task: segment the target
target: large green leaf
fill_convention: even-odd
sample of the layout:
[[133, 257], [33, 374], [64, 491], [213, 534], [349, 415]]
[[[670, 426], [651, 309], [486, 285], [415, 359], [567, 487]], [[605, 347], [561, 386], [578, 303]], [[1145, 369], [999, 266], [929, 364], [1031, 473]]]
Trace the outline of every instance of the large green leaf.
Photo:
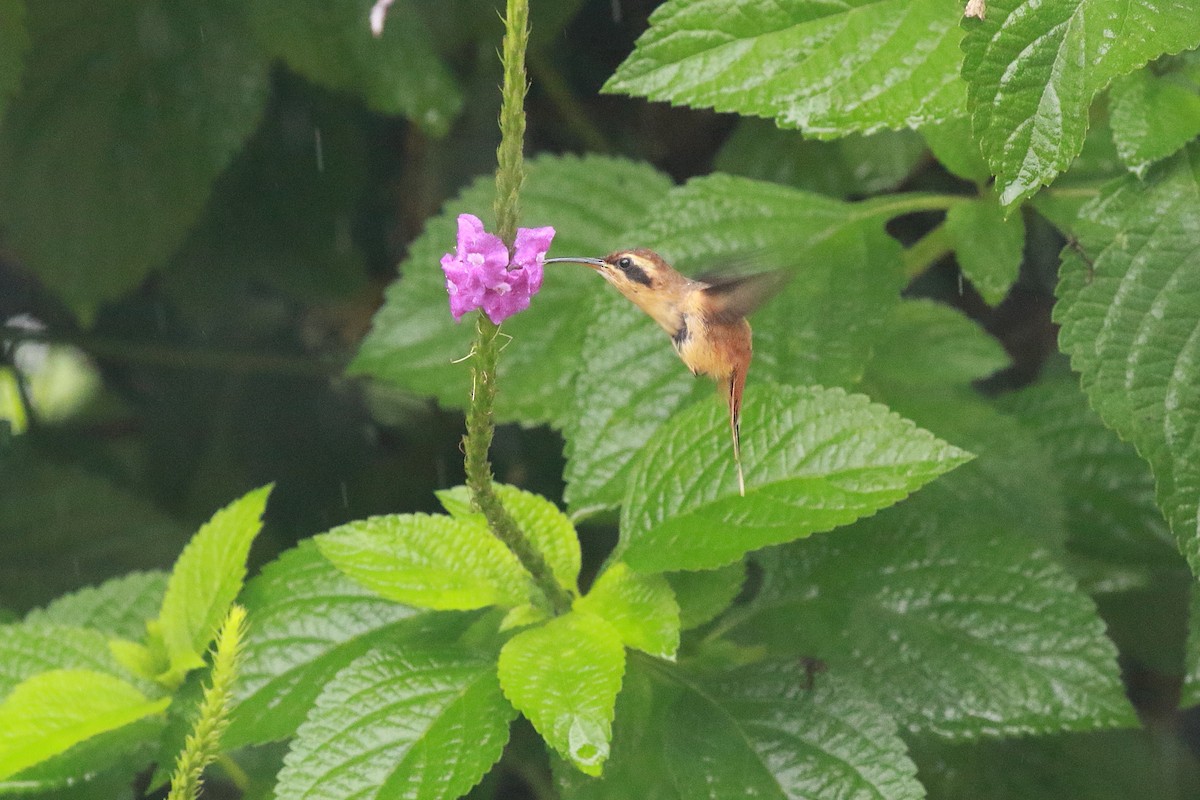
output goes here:
[[626, 93], [674, 103], [773, 118], [780, 125], [827, 137], [889, 128], [912, 127], [962, 113], [965, 91], [958, 74], [961, 5], [953, 0], [859, 0], [830, 4], [793, 0], [765, 4], [748, 0], [671, 0], [652, 13], [650, 29], [639, 39], [636, 48], [604, 87], [605, 91]]
[[782, 656], [815, 656], [828, 661], [830, 673], [851, 673], [904, 728], [958, 738], [1091, 729], [1134, 724], [1135, 717], [1122, 689], [1115, 651], [1092, 604], [1042, 546], [975, 508], [952, 473], [894, 508], [832, 536], [817, 537], [763, 553], [764, 581], [759, 595], [727, 625], [734, 640], [766, 646]]
[[311, 80], [333, 89], [356, 91], [378, 112], [406, 115], [432, 134], [445, 134], [463, 101], [457, 85], [434, 49], [426, 23], [413, 0], [400, 0], [391, 6], [382, 37], [373, 37], [368, 21], [372, 0], [303, 0], [294, 3], [281, 0], [252, 0], [247, 7], [253, 31], [266, 50]]
[[[898, 301], [903, 282], [899, 245], [883, 231], [888, 212], [870, 204], [851, 204], [773, 184], [720, 174], [692, 181], [668, 194], [629, 240], [654, 248], [686, 272], [736, 265], [754, 270], [783, 269], [790, 279], [779, 295], [751, 318], [755, 327], [754, 358], [748, 377], [752, 383], [764, 377], [779, 383], [851, 386], [858, 381], [881, 330], [884, 311]], [[604, 286], [591, 314], [575, 388], [576, 409], [567, 427], [567, 502], [577, 516], [621, 504], [635, 456], [668, 417], [696, 396], [715, 394], [709, 381], [696, 385], [657, 326], [618, 294]]]
[[40, 673], [58, 669], [79, 669], [104, 672], [116, 675], [122, 674], [121, 668], [110, 653], [104, 636], [99, 632], [83, 628], [49, 624], [28, 624], [0, 626], [0, 698], [4, 697], [20, 682]]
[[171, 572], [157, 622], [170, 662], [170, 669], [178, 677], [189, 670], [204, 665], [203, 656], [235, 597], [241, 590], [246, 571], [246, 561], [251, 544], [261, 528], [261, 518], [272, 486], [268, 485], [250, 492], [219, 511], [203, 525], [180, 555]]
[[467, 610], [493, 605], [512, 607], [530, 602], [533, 581], [510, 550], [492, 534], [482, 520], [416, 514], [375, 517], [348, 523], [315, 538], [319, 549], [338, 569], [364, 586], [393, 601], [430, 609]]
[[522, 631], [507, 642], [501, 651], [498, 665], [500, 682], [506, 697], [534, 726], [550, 746], [586, 775], [599, 775], [609, 752], [614, 705], [620, 688], [625, 665], [625, 654], [620, 635], [606, 620], [586, 611], [576, 610], [555, 618], [545, 624]]
[[728, 412], [716, 403], [700, 404], [679, 414], [651, 439], [638, 465], [622, 515], [622, 556], [633, 568], [647, 572], [709, 568], [729, 563], [751, 550], [788, 541], [843, 525], [893, 504], [937, 476], [969, 460], [970, 456], [863, 396], [817, 387], [756, 387], [746, 393], [742, 429], [742, 453], [746, 478], [746, 497], [739, 497], [729, 437]]
[[1033, 194], [1067, 167], [1082, 148], [1088, 125], [1088, 110], [1094, 96], [1114, 79], [1135, 69], [1164, 53], [1174, 53], [1200, 45], [1200, 25], [1196, 25], [1196, 8], [1190, 0], [990, 0], [984, 20], [965, 20], [963, 75], [967, 81], [974, 131], [996, 177], [1001, 204], [1008, 208]]
[[0, 0], [0, 119], [2, 119], [10, 96], [18, 89], [22, 72], [25, 53], [29, 45], [28, 35], [25, 29], [24, 21], [25, 11], [24, 0]]
[[501, 755], [514, 712], [501, 693], [492, 660], [452, 650], [413, 650], [402, 645], [377, 647], [341, 670], [325, 688], [292, 744], [273, 795], [280, 800], [343, 800], [347, 798], [409, 798], [425, 800], [454, 800], [474, 786]]
[[17, 685], [0, 704], [0, 781], [46, 760], [89, 738], [130, 724], [144, 717], [164, 711], [171, 700], [167, 697], [152, 701], [132, 685], [110, 674], [83, 669], [60, 669], [38, 674]]
[[1132, 177], [1110, 188], [1082, 210], [1077, 248], [1064, 251], [1054, 318], [1061, 324], [1060, 343], [1081, 375], [1083, 388], [1100, 417], [1150, 463], [1156, 482], [1157, 500], [1194, 572], [1200, 572], [1200, 536], [1196, 536], [1200, 498], [1200, 302], [1200, 149], [1193, 147], [1155, 168], [1145, 184]]
[[265, 567], [261, 574], [248, 583], [242, 599], [251, 619], [236, 687], [238, 701], [225, 741], [229, 747], [284, 738], [293, 734], [325, 683], [337, 672], [377, 643], [403, 636], [416, 627], [413, 609], [385, 599], [342, 574], [320, 554], [310, 539]]
[[213, 181], [257, 125], [267, 93], [267, 63], [248, 35], [237, 2], [171, 3], [164, 0], [117, 0], [100, 6], [87, 0], [42, 0], [28, 5], [27, 23], [32, 41], [22, 92], [11, 104], [0, 130], [0, 213], [7, 245], [67, 304], [86, 312], [136, 286], [150, 270], [162, 264], [181, 241], [203, 208]]
[[726, 609], [742, 590], [747, 578], [747, 569], [743, 560], [714, 570], [672, 572], [666, 575], [680, 609], [680, 626], [685, 630], [700, 626], [716, 617]]
[[[425, 232], [410, 248], [401, 279], [389, 288], [384, 306], [374, 317], [373, 326], [350, 369], [413, 392], [431, 395], [448, 407], [464, 407], [470, 392], [469, 367], [453, 363], [469, 353], [474, 330], [470, 316], [457, 325], [451, 318], [439, 258], [455, 248], [455, 219], [459, 213], [475, 213], [489, 225], [495, 183], [490, 176], [476, 181], [437, 217], [430, 220]], [[504, 332], [512, 336], [500, 359], [500, 389], [496, 406], [497, 420], [563, 426], [568, 421], [586, 328], [582, 325], [592, 295], [605, 290], [598, 278], [581, 266], [563, 265], [548, 267], [543, 286], [530, 309], [505, 322]], [[556, 229], [553, 256], [599, 256], [627, 243], [618, 237], [641, 219], [669, 187], [669, 179], [646, 165], [595, 156], [589, 157], [541, 157], [527, 162], [528, 174], [521, 196], [523, 226], [553, 225]]]
[[1173, 154], [1200, 134], [1200, 84], [1181, 73], [1170, 73], [1160, 76], [1147, 69], [1137, 71], [1114, 81], [1110, 91], [1110, 122], [1116, 147], [1121, 160], [1139, 177], [1143, 177], [1151, 164]]
[[163, 572], [135, 572], [106, 582], [97, 587], [89, 587], [57, 599], [44, 608], [31, 611], [26, 617], [26, 623], [71, 625], [94, 629], [108, 636], [134, 640], [146, 634], [146, 621], [154, 618], [160, 606], [169, 576]]

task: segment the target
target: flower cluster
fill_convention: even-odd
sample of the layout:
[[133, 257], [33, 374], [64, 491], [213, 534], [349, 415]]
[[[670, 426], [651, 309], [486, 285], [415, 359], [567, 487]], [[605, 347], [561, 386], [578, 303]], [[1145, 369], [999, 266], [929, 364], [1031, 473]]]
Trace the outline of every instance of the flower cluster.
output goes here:
[[447, 253], [441, 259], [451, 311], [456, 321], [471, 310], [480, 309], [496, 324], [529, 307], [531, 298], [540, 289], [543, 276], [543, 261], [555, 234], [554, 227], [518, 228], [512, 256], [500, 238], [486, 231], [480, 219], [470, 214], [460, 214], [457, 219], [456, 253]]

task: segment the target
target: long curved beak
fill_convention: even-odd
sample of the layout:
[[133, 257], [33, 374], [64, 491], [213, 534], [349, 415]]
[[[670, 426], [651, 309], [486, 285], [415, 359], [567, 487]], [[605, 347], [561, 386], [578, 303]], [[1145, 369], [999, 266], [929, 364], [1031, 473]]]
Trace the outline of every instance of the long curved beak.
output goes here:
[[569, 257], [565, 258], [558, 258], [546, 259], [543, 264], [558, 263], [576, 263], [586, 265], [596, 269], [606, 266], [606, 262], [601, 259], [595, 258], [584, 258]]

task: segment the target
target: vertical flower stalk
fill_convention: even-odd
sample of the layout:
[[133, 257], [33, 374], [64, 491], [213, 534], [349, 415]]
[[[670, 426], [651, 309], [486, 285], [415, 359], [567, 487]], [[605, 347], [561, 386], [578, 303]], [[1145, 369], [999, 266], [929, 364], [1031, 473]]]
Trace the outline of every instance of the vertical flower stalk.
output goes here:
[[[494, 432], [493, 410], [496, 393], [496, 371], [499, 352], [500, 328], [485, 313], [477, 315], [475, 342], [472, 351], [472, 393], [466, 419], [467, 430], [463, 442], [466, 478], [474, 503], [485, 516], [491, 530], [518, 558], [531, 575], [553, 611], [561, 612], [570, 609], [571, 595], [557, 582], [550, 567], [504, 508], [495, 492], [489, 454]], [[494, 205], [498, 235], [510, 252], [515, 244], [519, 214], [519, 194], [524, 181], [523, 140], [525, 129], [524, 101], [526, 90], [525, 54], [528, 38], [528, 0], [507, 0], [502, 58], [504, 72], [500, 118], [501, 141], [497, 151], [496, 195]]]

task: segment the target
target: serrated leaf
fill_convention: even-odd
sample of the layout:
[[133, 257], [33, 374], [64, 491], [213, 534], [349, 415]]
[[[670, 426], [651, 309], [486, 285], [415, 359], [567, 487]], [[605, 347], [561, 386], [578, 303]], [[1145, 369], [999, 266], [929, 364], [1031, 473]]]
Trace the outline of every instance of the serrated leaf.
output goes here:
[[[71, 307], [89, 313], [136, 285], [180, 244], [208, 198], [211, 184], [257, 125], [267, 96], [268, 65], [242, 24], [238, 2], [174, 3], [121, 0], [99, 7], [86, 0], [29, 3], [26, 22], [32, 41], [22, 91], [11, 103], [0, 131], [0, 212], [9, 248]], [[219, 47], [209, 36], [221, 30]]]
[[265, 567], [261, 574], [248, 583], [242, 599], [252, 621], [245, 643], [236, 690], [237, 700], [230, 727], [224, 738], [227, 748], [280, 739], [293, 735], [320, 691], [335, 673], [379, 642], [396, 640], [423, 628], [414, 609], [382, 598], [340, 572], [319, 553], [313, 540], [306, 540]]
[[37, 674], [58, 669], [81, 669], [119, 675], [123, 670], [110, 653], [104, 636], [96, 631], [77, 627], [49, 624], [27, 624], [0, 626], [0, 698], [4, 697], [20, 682]]
[[1039, 544], [1025, 536], [1014, 536], [1008, 524], [976, 510], [952, 474], [901, 504], [834, 536], [819, 537], [762, 554], [764, 580], [760, 593], [729, 627], [735, 641], [764, 645], [780, 656], [815, 656], [829, 662], [829, 672], [851, 675], [906, 729], [955, 739], [1093, 729], [1135, 724], [1135, 718], [1122, 687], [1114, 649], [1091, 602]]
[[967, 82], [974, 130], [995, 176], [1001, 204], [1008, 209], [1053, 180], [1081, 150], [1088, 125], [1088, 109], [1094, 96], [1114, 78], [1127, 73], [1164, 53], [1174, 53], [1200, 45], [1200, 26], [1196, 26], [1195, 7], [1191, 0], [1149, 0], [1135, 3], [1119, 0], [990, 0], [985, 19], [964, 21], [962, 73]]
[[412, 0], [400, 0], [389, 7], [382, 37], [374, 38], [368, 23], [371, 0], [303, 0], [299, 3], [276, 0], [254, 0], [248, 4], [248, 16], [255, 35], [271, 55], [282, 59], [293, 69], [313, 81], [336, 90], [358, 92], [372, 109], [385, 114], [404, 114], [433, 135], [444, 135], [462, 104], [462, 95], [455, 81], [435, 51], [425, 21]]
[[1061, 375], [1000, 399], [1000, 407], [1020, 421], [1041, 442], [1052, 459], [1063, 486], [1069, 551], [1077, 556], [1084, 583], [1090, 592], [1107, 592], [1148, 587], [1153, 572], [1183, 567], [1176, 545], [1154, 499], [1153, 478], [1145, 462], [1140, 459], [1132, 445], [1121, 441], [1089, 407], [1077, 381]]
[[747, 0], [674, 0], [659, 7], [650, 17], [651, 28], [637, 41], [636, 48], [603, 89], [686, 105], [774, 118], [781, 127], [796, 127], [826, 138], [853, 132], [869, 133], [884, 128], [914, 127], [961, 113], [965, 101], [963, 84], [958, 76], [961, 7], [950, 0], [865, 0], [829, 5], [793, 0], [765, 5]]
[[[389, 288], [386, 299], [350, 370], [420, 394], [432, 395], [446, 407], [463, 408], [470, 391], [470, 374], [465, 364], [451, 364], [470, 352], [474, 326], [467, 318], [457, 326], [449, 314], [444, 276], [438, 264], [441, 255], [454, 249], [456, 214], [467, 212], [480, 215], [488, 226], [495, 187], [491, 175], [477, 180], [428, 224], [424, 233], [410, 248], [401, 279]], [[497, 420], [563, 426], [569, 418], [585, 329], [580, 323], [592, 295], [604, 289], [591, 271], [570, 264], [547, 269], [544, 284], [530, 309], [505, 322], [504, 333], [513, 336], [500, 359], [500, 388], [495, 409]], [[669, 189], [670, 180], [647, 165], [593, 156], [582, 158], [545, 156], [527, 161], [527, 178], [521, 192], [522, 226], [553, 225], [556, 229], [553, 255], [592, 255], [610, 252], [618, 243], [620, 233], [645, 216], [651, 205]]]
[[43, 608], [31, 611], [25, 618], [26, 623], [71, 625], [95, 630], [112, 637], [139, 639], [146, 634], [145, 622], [155, 616], [164, 594], [168, 578], [166, 572], [137, 572], [109, 580], [97, 587], [90, 587], [59, 598]]
[[678, 649], [680, 636], [680, 610], [669, 583], [662, 575], [641, 575], [633, 572], [623, 562], [615, 562], [598, 577], [586, 595], [575, 602], [574, 607], [579, 610], [593, 613], [608, 622], [617, 632], [626, 646], [660, 658], [673, 660]]
[[[581, 561], [579, 539], [573, 523], [552, 502], [542, 496], [503, 484], [495, 484], [494, 488], [503, 505], [548, 564], [560, 585], [571, 592], [578, 592], [577, 582]], [[483, 521], [483, 516], [471, 509], [469, 490], [464, 486], [436, 492], [439, 500], [452, 516]]]
[[493, 605], [512, 607], [529, 602], [533, 582], [514, 554], [497, 539], [480, 520], [418, 514], [380, 516], [348, 523], [314, 538], [320, 550], [341, 572], [387, 599], [419, 607], [446, 610], [468, 610]]
[[680, 608], [680, 623], [683, 631], [697, 627], [715, 618], [726, 609], [741, 591], [747, 577], [746, 564], [740, 561], [714, 570], [690, 571], [667, 573], [665, 577], [671, 586]]
[[162, 714], [152, 714], [131, 723], [91, 737], [48, 759], [0, 781], [0, 794], [33, 795], [42, 800], [90, 800], [101, 797], [111, 800], [135, 800], [130, 788], [138, 774], [150, 765], [155, 755], [155, 744], [163, 729], [164, 721]]
[[922, 127], [920, 133], [939, 163], [954, 175], [981, 185], [986, 183], [991, 176], [991, 171], [972, 133], [971, 122], [968, 117], [961, 117]]
[[240, 592], [246, 571], [246, 560], [252, 543], [261, 528], [261, 519], [272, 484], [252, 491], [220, 510], [197, 532], [180, 555], [171, 571], [157, 623], [173, 671], [179, 678], [189, 670], [204, 665], [203, 656], [235, 597]]
[[[755, 335], [750, 381], [851, 386], [858, 381], [880, 333], [883, 312], [897, 301], [904, 281], [898, 243], [884, 232], [887, 213], [869, 204], [851, 204], [758, 181], [718, 174], [695, 180], [669, 193], [630, 240], [653, 248], [686, 273], [741, 262], [748, 270], [784, 269], [791, 278], [780, 294], [752, 317]], [[566, 501], [576, 517], [621, 504], [636, 454], [670, 415], [696, 398], [709, 403], [713, 384], [693, 381], [659, 328], [641, 312], [609, 288], [603, 286], [592, 310], [575, 387], [575, 412], [565, 431], [567, 440]], [[862, 308], [876, 309], [864, 316]]]
[[492, 660], [453, 650], [414, 650], [401, 645], [376, 648], [345, 667], [326, 686], [292, 744], [273, 794], [280, 800], [341, 800], [348, 797], [420, 798], [424, 800], [451, 800], [461, 796], [477, 783], [501, 755], [514, 712], [501, 693]]
[[576, 610], [550, 620], [544, 625], [522, 631], [509, 640], [501, 650], [498, 666], [500, 683], [507, 698], [533, 725], [547, 742], [578, 769], [588, 775], [599, 775], [608, 756], [614, 707], [624, 671], [625, 655], [620, 636], [608, 622], [586, 611]]
[[1122, 162], [1139, 177], [1143, 177], [1151, 164], [1173, 154], [1200, 134], [1200, 87], [1177, 75], [1159, 76], [1144, 68], [1117, 79], [1113, 82], [1109, 95], [1109, 110], [1114, 142]]
[[1069, 354], [1091, 403], [1105, 422], [1139, 450], [1154, 472], [1158, 502], [1194, 572], [1200, 571], [1200, 537], [1196, 536], [1200, 492], [1200, 302], [1200, 254], [1195, 247], [1200, 238], [1200, 150], [1190, 148], [1154, 170], [1146, 184], [1131, 177], [1111, 187], [1081, 211], [1078, 249], [1064, 250], [1054, 317], [1061, 324], [1060, 345]]
[[970, 455], [944, 442], [865, 397], [818, 387], [756, 387], [747, 391], [742, 418], [742, 454], [746, 478], [746, 497], [739, 496], [730, 446], [727, 411], [716, 403], [700, 404], [677, 415], [647, 445], [633, 478], [621, 521], [622, 558], [640, 572], [711, 568], [730, 563], [749, 551], [838, 527], [899, 501], [928, 481], [970, 459]]
[[703, 679], [683, 678], [685, 689], [671, 711], [665, 750], [668, 768], [681, 797], [713, 799], [743, 796], [771, 798], [922, 798], [924, 794], [893, 720], [851, 683], [831, 674], [822, 674], [810, 683], [801, 664], [793, 661], [765, 662]]
[[0, 704], [0, 781], [45, 760], [93, 736], [122, 727], [146, 716], [164, 711], [171, 699], [150, 700], [134, 686], [109, 674], [82, 669], [62, 669], [38, 674], [19, 683]]
[[920, 137], [912, 131], [884, 131], [868, 136], [854, 134], [832, 141], [818, 141], [804, 138], [799, 131], [781, 129], [768, 121], [749, 118], [740, 121], [715, 158], [714, 168], [722, 172], [782, 184], [839, 198], [870, 195], [894, 189], [912, 172], [925, 155], [925, 147]]
[[24, 0], [0, 0], [0, 119], [2, 119], [10, 96], [18, 89], [22, 72], [25, 53], [29, 45], [28, 35], [25, 29], [24, 21], [25, 11]]
[[947, 213], [945, 224], [961, 270], [989, 305], [997, 305], [1006, 295], [1017, 279], [1025, 245], [1025, 226], [1022, 214], [1014, 214], [1006, 218], [993, 193], [989, 191], [978, 198], [951, 206]]

